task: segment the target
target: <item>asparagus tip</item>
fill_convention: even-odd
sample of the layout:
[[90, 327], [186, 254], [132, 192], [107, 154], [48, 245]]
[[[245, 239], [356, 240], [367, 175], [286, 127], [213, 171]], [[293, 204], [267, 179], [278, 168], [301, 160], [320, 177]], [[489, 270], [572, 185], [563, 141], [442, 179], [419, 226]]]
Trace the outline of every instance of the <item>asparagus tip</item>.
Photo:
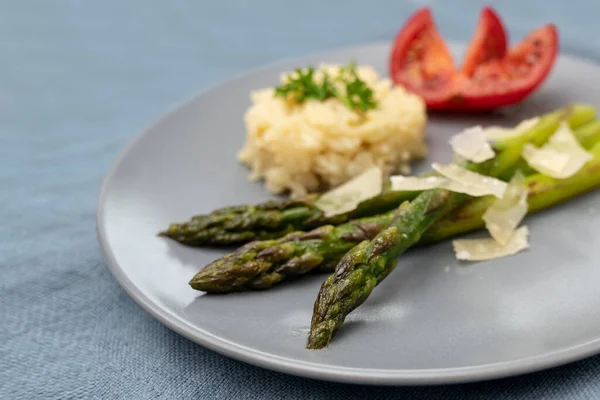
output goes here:
[[316, 350], [321, 349], [328, 346], [328, 345], [332, 339], [334, 330], [332, 328], [330, 323], [324, 322], [326, 323], [320, 323], [312, 327], [309, 336], [308, 343], [306, 348], [312, 350]]
[[214, 277], [203, 270], [200, 270], [189, 282], [189, 284], [193, 289], [206, 292], [214, 292], [220, 290], [215, 290], [214, 284], [210, 284], [214, 281]]

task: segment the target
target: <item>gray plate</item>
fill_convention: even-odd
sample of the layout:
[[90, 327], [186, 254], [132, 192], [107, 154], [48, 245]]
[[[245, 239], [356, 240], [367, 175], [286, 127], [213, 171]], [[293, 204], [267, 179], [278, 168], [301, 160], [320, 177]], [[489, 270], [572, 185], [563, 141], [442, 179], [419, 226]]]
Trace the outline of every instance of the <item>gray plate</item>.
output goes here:
[[[261, 184], [247, 183], [247, 172], [235, 159], [244, 141], [243, 113], [249, 105], [249, 90], [277, 84], [279, 72], [317, 62], [346, 62], [354, 57], [359, 63], [372, 64], [384, 75], [389, 42], [344, 49], [279, 64], [235, 78], [180, 105], [141, 134], [120, 157], [104, 183], [97, 218], [99, 237], [109, 268], [129, 295], [141, 306], [173, 330], [202, 345], [229, 356], [267, 368], [320, 379], [375, 384], [425, 384], [479, 380], [527, 372], [565, 363], [600, 352], [600, 265], [600, 239], [596, 209], [600, 193], [587, 195], [526, 220], [531, 232], [531, 249], [513, 257], [463, 266], [454, 259], [450, 241], [405, 254], [398, 267], [349, 318], [328, 349], [310, 352], [304, 348], [313, 302], [323, 276], [314, 276], [267, 291], [211, 297], [192, 290], [186, 283], [202, 266], [225, 253], [217, 250], [189, 249], [156, 237], [155, 233], [174, 222], [227, 205], [257, 202], [269, 198]], [[432, 153], [427, 161], [449, 161], [448, 137], [464, 127], [478, 123], [511, 124], [576, 100], [600, 104], [600, 67], [562, 55], [550, 79], [540, 92], [522, 105], [483, 117], [434, 116], [427, 130]]]

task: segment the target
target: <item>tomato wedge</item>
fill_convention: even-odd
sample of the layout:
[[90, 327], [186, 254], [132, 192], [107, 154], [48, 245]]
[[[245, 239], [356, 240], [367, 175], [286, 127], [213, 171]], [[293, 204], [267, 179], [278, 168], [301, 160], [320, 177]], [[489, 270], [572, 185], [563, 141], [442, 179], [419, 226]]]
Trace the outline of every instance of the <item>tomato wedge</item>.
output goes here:
[[[456, 71], [449, 51], [438, 31], [428, 9], [422, 9], [413, 15], [397, 36], [392, 49], [389, 62], [390, 75], [395, 84], [400, 85], [422, 97], [429, 109], [453, 111], [487, 111], [519, 102], [535, 91], [548, 76], [556, 59], [558, 48], [558, 34], [555, 26], [550, 24], [535, 30], [501, 57], [503, 48], [497, 45], [507, 38], [505, 34], [497, 40], [495, 53], [488, 50], [483, 51], [477, 56], [467, 56], [467, 62], [460, 72]], [[493, 34], [488, 32], [504, 32], [496, 27], [502, 24], [491, 23], [493, 11], [482, 12], [482, 18], [488, 22], [479, 23], [481, 33], [476, 33], [471, 49], [489, 49], [485, 36]], [[489, 27], [495, 24], [496, 28]]]
[[456, 73], [452, 57], [444, 41], [435, 26], [431, 13], [427, 7], [415, 12], [396, 37], [389, 61], [390, 75], [396, 84], [400, 83], [409, 90], [418, 93], [430, 102], [442, 101], [455, 92], [454, 84]]
[[472, 77], [477, 67], [482, 64], [489, 61], [504, 58], [507, 48], [507, 36], [502, 21], [495, 11], [491, 7], [487, 7], [482, 10], [476, 30], [467, 50], [461, 71], [466, 77]]
[[517, 45], [510, 49], [506, 56], [500, 60], [493, 60], [477, 67], [471, 80], [465, 83], [460, 95], [455, 97], [451, 108], [458, 110], [489, 110], [516, 103], [524, 99], [535, 91], [548, 76], [554, 64], [558, 51], [558, 34], [555, 26], [550, 24], [533, 31]]

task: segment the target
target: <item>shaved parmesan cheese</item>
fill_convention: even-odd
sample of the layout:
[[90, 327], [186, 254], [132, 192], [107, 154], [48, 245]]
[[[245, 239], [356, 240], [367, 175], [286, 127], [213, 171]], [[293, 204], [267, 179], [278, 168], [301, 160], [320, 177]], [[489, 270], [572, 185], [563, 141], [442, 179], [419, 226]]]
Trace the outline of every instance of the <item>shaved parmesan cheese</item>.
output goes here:
[[379, 195], [382, 191], [383, 177], [382, 171], [377, 166], [369, 169], [360, 175], [332, 190], [322, 195], [314, 204], [322, 211], [323, 211], [326, 217], [329, 217], [345, 213], [356, 209], [359, 203]]
[[391, 186], [391, 190], [396, 191], [420, 191], [441, 188], [446, 188], [449, 184], [449, 179], [437, 176], [424, 177], [390, 176]]
[[528, 240], [528, 228], [524, 226], [515, 231], [510, 237], [506, 245], [503, 245], [492, 238], [476, 239], [462, 239], [453, 241], [453, 245], [456, 256], [459, 260], [477, 261], [488, 260], [513, 255], [529, 247]]
[[554, 178], [564, 179], [570, 177], [580, 170], [583, 165], [592, 158], [592, 155], [585, 151], [578, 142], [572, 131], [567, 123], [563, 121], [557, 130], [545, 145], [540, 148], [527, 144], [523, 149], [522, 155], [529, 165], [537, 171]]
[[528, 191], [524, 181], [524, 177], [519, 171], [511, 180], [502, 198], [496, 200], [484, 213], [482, 219], [485, 221], [486, 227], [492, 237], [502, 245], [507, 245], [516, 228], [523, 219], [527, 213], [528, 208], [527, 201]]
[[431, 168], [450, 180], [450, 187], [445, 187], [446, 189], [457, 192], [464, 193], [474, 196], [494, 195], [499, 198], [502, 197], [507, 187], [507, 183], [500, 180], [473, 172], [460, 167], [454, 164], [444, 165], [444, 166], [434, 163]]
[[484, 133], [487, 140], [492, 141], [504, 140], [519, 136], [523, 134], [532, 128], [540, 121], [540, 117], [535, 117], [535, 118], [524, 120], [515, 127], [513, 128], [506, 128], [497, 126], [493, 126], [485, 128]]
[[469, 171], [454, 164], [443, 166], [433, 163], [432, 168], [443, 176], [417, 177], [393, 176], [390, 178], [391, 182], [391, 189], [394, 191], [417, 191], [435, 189], [444, 189], [459, 193], [464, 193], [475, 197], [479, 196], [492, 195], [501, 198], [507, 186], [505, 182]]
[[569, 163], [569, 154], [564, 153], [552, 148], [546, 147], [538, 148], [530, 144], [526, 144], [523, 150], [522, 156], [532, 168], [549, 176], [562, 173], [560, 171], [565, 171]]
[[528, 230], [526, 226], [516, 229], [527, 213], [527, 197], [528, 193], [524, 177], [521, 173], [517, 173], [510, 182], [501, 198], [497, 199], [486, 211], [482, 217], [492, 238], [464, 240], [456, 240], [452, 242], [457, 259], [462, 260], [475, 261], [488, 260], [512, 255], [528, 247]]
[[465, 130], [461, 133], [454, 136], [450, 139], [450, 143], [453, 149], [453, 151], [464, 159], [477, 163], [481, 163], [494, 157], [495, 153], [486, 138], [483, 128], [480, 126], [475, 126]]

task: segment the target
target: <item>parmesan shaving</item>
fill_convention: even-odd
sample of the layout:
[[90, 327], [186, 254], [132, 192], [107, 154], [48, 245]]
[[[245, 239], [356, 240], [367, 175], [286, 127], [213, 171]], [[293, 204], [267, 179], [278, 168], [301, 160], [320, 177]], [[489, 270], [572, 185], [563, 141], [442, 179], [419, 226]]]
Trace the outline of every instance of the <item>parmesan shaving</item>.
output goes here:
[[493, 259], [513, 255], [529, 247], [528, 240], [528, 228], [524, 226], [515, 231], [510, 237], [506, 245], [503, 245], [492, 238], [476, 239], [462, 239], [453, 241], [453, 246], [457, 259], [471, 261], [480, 261]]
[[464, 193], [474, 197], [489, 195], [493, 195], [501, 198], [507, 186], [505, 182], [466, 170], [454, 164], [443, 166], [433, 163], [432, 168], [443, 176], [417, 177], [393, 176], [390, 178], [391, 182], [391, 190], [396, 191], [418, 191], [434, 189], [444, 189], [459, 193]]
[[502, 197], [507, 187], [507, 183], [497, 179], [469, 171], [454, 164], [444, 165], [444, 166], [434, 163], [431, 168], [450, 180], [450, 185], [444, 189], [467, 194], [475, 197], [489, 195], [493, 195], [499, 198]]
[[381, 169], [373, 167], [340, 186], [322, 195], [314, 204], [322, 211], [323, 211], [326, 217], [329, 217], [345, 213], [354, 210], [362, 202], [372, 198], [380, 194], [382, 190], [383, 180], [383, 175]]
[[511, 180], [502, 198], [496, 200], [485, 212], [482, 218], [485, 222], [486, 227], [492, 237], [501, 245], [507, 246], [515, 230], [527, 213], [528, 208], [527, 201], [528, 190], [525, 184], [524, 177], [519, 171]]
[[532, 168], [548, 176], [555, 178], [562, 179], [570, 177], [580, 170], [582, 166], [592, 158], [592, 155], [585, 151], [578, 142], [572, 131], [567, 123], [563, 121], [557, 130], [545, 145], [540, 148], [527, 144], [523, 149], [522, 156]]
[[569, 155], [552, 148], [546, 147], [538, 148], [530, 144], [526, 144], [523, 149], [523, 157], [532, 168], [549, 176], [560, 172], [566, 170], [569, 163]]
[[537, 117], [526, 120], [524, 120], [515, 127], [513, 128], [507, 128], [496, 126], [491, 126], [484, 129], [484, 133], [487, 140], [492, 141], [504, 140], [520, 136], [532, 128], [540, 121], [540, 117]]
[[427, 177], [418, 177], [396, 176], [390, 177], [392, 191], [420, 191], [441, 188], [446, 188], [449, 184], [449, 178], [435, 176]]
[[461, 133], [454, 136], [449, 140], [454, 152], [464, 159], [477, 163], [481, 163], [494, 157], [495, 153], [487, 140], [483, 128], [480, 126], [475, 126], [465, 130]]

